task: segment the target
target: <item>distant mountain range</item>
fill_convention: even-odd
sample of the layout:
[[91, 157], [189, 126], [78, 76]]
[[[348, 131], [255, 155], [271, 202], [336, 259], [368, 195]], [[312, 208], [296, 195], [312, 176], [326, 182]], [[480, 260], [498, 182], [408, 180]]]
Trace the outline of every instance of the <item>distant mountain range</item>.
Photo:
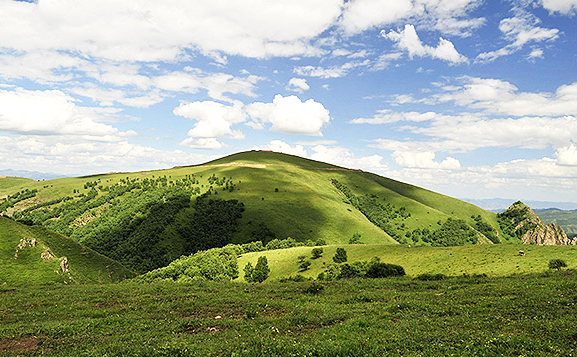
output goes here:
[[0, 169], [0, 175], [5, 176], [19, 177], [32, 179], [35, 180], [48, 180], [62, 178], [80, 176], [78, 175], [65, 175], [53, 173], [47, 173], [35, 171], [21, 170], [4, 169]]
[[[487, 199], [479, 199], [461, 198], [461, 200], [471, 203], [489, 211], [496, 212], [503, 212], [513, 203], [519, 199], [503, 199], [499, 198]], [[554, 209], [554, 208], [562, 210], [573, 210], [577, 209], [577, 202], [564, 202], [542, 201], [521, 200], [527, 205], [533, 209], [537, 214], [538, 211]]]

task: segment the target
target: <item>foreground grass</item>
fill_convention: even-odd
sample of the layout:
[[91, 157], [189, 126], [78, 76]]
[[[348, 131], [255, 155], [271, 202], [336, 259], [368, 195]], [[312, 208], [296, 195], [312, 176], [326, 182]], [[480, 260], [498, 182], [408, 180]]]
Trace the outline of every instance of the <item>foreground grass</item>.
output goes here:
[[186, 285], [167, 283], [148, 285], [122, 284], [31, 287], [13, 289], [0, 287], [0, 355], [97, 356], [392, 356], [444, 355], [465, 356], [537, 356], [552, 355], [575, 356], [577, 352], [577, 313], [577, 271], [567, 272], [492, 278], [454, 278], [432, 282], [418, 281], [407, 278], [342, 280], [334, 283], [326, 283], [318, 294], [312, 282], [292, 283], [270, 283], [255, 286], [215, 282]]

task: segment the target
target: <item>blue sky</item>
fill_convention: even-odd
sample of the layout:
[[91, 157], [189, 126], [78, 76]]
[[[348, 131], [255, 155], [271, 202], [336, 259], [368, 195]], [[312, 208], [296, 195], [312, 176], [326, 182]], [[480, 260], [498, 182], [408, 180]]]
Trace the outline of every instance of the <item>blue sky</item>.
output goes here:
[[0, 173], [6, 169], [78, 174], [156, 169], [198, 163], [243, 150], [258, 149], [275, 150], [376, 173], [456, 197], [491, 198], [577, 202], [577, 0], [480, 1], [476, 0], [330, 0], [178, 1], [116, 1], [52, 0], [33, 2], [0, 0]]

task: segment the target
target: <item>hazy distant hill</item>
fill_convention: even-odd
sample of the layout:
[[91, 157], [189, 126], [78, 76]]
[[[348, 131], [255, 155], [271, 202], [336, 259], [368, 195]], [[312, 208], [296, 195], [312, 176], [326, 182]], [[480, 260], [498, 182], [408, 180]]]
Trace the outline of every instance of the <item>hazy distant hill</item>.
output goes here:
[[[512, 204], [519, 199], [503, 199], [499, 198], [487, 199], [475, 199], [463, 198], [462, 200], [476, 205], [484, 209], [494, 212], [502, 212], [506, 210]], [[530, 207], [537, 213], [538, 210], [556, 208], [562, 210], [572, 210], [577, 209], [577, 202], [564, 202], [542, 201], [534, 201], [528, 200], [523, 202]]]

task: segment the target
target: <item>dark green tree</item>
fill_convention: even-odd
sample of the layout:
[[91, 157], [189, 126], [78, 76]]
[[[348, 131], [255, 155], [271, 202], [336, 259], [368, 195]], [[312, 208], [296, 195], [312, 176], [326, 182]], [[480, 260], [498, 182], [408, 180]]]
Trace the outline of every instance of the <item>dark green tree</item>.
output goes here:
[[342, 263], [347, 261], [347, 254], [345, 249], [343, 248], [337, 248], [335, 255], [333, 257], [333, 261], [336, 263]]
[[567, 267], [567, 263], [564, 260], [560, 259], [554, 259], [549, 261], [549, 269], [555, 269], [558, 271], [562, 269], [563, 267]]
[[[261, 283], [267, 279], [269, 275], [270, 271], [267, 259], [264, 255], [258, 258], [257, 263], [252, 271], [249, 279], [247, 276], [247, 271], [248, 263], [245, 269], [245, 279], [250, 282], [256, 282]], [[248, 268], [248, 272], [251, 270], [252, 266]]]
[[323, 251], [323, 249], [321, 248], [313, 248], [311, 252], [311, 254], [313, 259], [317, 259], [321, 257], [322, 257]]

